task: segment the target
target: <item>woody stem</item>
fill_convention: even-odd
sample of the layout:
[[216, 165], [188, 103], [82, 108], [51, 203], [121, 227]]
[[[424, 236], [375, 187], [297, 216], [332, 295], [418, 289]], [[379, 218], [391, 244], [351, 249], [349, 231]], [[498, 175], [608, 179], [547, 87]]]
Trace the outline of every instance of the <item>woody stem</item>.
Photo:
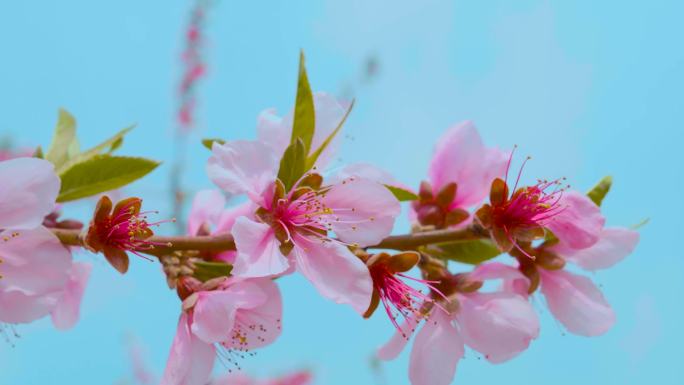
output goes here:
[[[488, 236], [479, 226], [470, 226], [463, 229], [453, 230], [447, 229], [422, 232], [418, 233], [389, 236], [376, 245], [368, 247], [374, 249], [389, 249], [402, 251], [409, 250], [414, 250], [419, 247], [431, 244], [453, 241], [479, 239]], [[236, 246], [232, 235], [228, 234], [200, 236], [153, 236], [147, 239], [151, 243], [164, 245], [155, 247], [148, 250], [140, 250], [140, 252], [156, 256], [168, 254], [174, 251], [210, 251], [217, 252], [235, 250]], [[84, 239], [79, 230], [51, 229], [65, 246], [85, 246]]]

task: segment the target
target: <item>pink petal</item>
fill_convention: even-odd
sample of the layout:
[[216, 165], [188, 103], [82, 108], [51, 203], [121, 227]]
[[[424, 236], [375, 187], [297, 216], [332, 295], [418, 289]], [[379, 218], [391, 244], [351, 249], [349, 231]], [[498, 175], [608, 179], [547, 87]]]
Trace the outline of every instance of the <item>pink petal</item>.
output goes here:
[[69, 279], [62, 295], [51, 314], [53, 324], [57, 329], [64, 330], [72, 328], [77, 322], [80, 316], [80, 307], [84, 292], [91, 273], [92, 265], [85, 263], [74, 263], [71, 269]]
[[547, 304], [552, 314], [572, 333], [585, 336], [596, 336], [607, 332], [615, 322], [615, 314], [598, 288], [588, 278], [570, 273], [564, 270], [552, 271], [546, 271], [540, 268], [541, 278], [541, 290], [546, 299]]
[[0, 162], [0, 212], [0, 228], [23, 229], [35, 228], [41, 224], [45, 216], [55, 208], [55, 201], [60, 188], [60, 180], [54, 172], [54, 167], [50, 162], [35, 158], [19, 158]]
[[459, 295], [461, 306], [457, 316], [465, 342], [469, 346], [483, 354], [487, 360], [496, 364], [511, 359], [526, 349], [531, 341], [539, 336], [539, 322], [537, 316], [532, 307], [526, 299], [516, 294], [504, 292], [488, 293], [477, 293]]
[[[315, 122], [315, 130], [310, 153], [316, 151], [320, 146], [337, 127], [340, 123], [346, 112], [349, 104], [339, 102], [330, 94], [318, 92], [314, 94]], [[280, 158], [290, 142], [292, 133], [293, 117], [292, 112], [283, 118], [278, 117], [274, 109], [262, 111], [258, 119], [257, 130], [259, 140], [268, 145], [275, 151], [276, 156]], [[319, 157], [316, 163], [319, 169], [324, 168], [333, 158], [340, 141], [341, 135], [337, 135]]]
[[580, 249], [588, 247], [592, 245], [598, 241], [602, 229], [606, 219], [601, 215], [599, 207], [595, 204], [585, 195], [575, 191], [566, 191], [562, 196], [558, 204], [562, 207], [562, 211], [553, 217], [545, 224], [556, 236], [561, 241], [565, 243], [571, 248]]
[[212, 234], [230, 233], [235, 222], [238, 218], [243, 216], [248, 218], [253, 219], [256, 208], [254, 204], [250, 201], [248, 201], [233, 207], [227, 208], [220, 213], [220, 216], [216, 227]]
[[377, 350], [377, 357], [382, 360], [393, 360], [402, 352], [418, 325], [414, 316], [408, 316], [400, 326], [400, 327], [403, 332], [397, 330], [386, 344]]
[[264, 385], [306, 385], [311, 383], [312, 379], [312, 374], [307, 371], [303, 371], [267, 381]]
[[225, 204], [225, 197], [219, 190], [200, 190], [194, 197], [188, 217], [188, 234], [193, 235], [197, 234], [202, 225], [215, 225], [218, 221]]
[[573, 249], [561, 243], [555, 246], [552, 250], [572, 262], [584, 269], [592, 271], [611, 267], [633, 252], [639, 240], [639, 232], [623, 228], [607, 228], [602, 230], [599, 240], [594, 245], [584, 249]]
[[286, 126], [282, 117], [278, 116], [275, 108], [271, 108], [262, 111], [257, 118], [257, 134], [258, 140], [270, 146], [274, 152], [276, 157], [281, 158], [285, 150], [290, 144], [292, 132], [292, 119], [289, 117], [289, 126]]
[[434, 191], [439, 191], [446, 185], [450, 183], [457, 183], [458, 191], [452, 207], [469, 207], [482, 201], [487, 195], [493, 179], [504, 175], [508, 157], [505, 153], [495, 149], [489, 149], [485, 147], [473, 123], [469, 121], [465, 121], [450, 128], [440, 139], [437, 143], [434, 156], [431, 161], [428, 172]]
[[231, 293], [217, 290], [206, 292], [198, 292], [199, 296], [196, 304], [194, 308], [194, 321], [191, 326], [192, 333], [202, 340], [207, 343], [216, 343], [230, 339], [230, 334], [233, 329], [238, 306]]
[[398, 181], [391, 173], [374, 165], [367, 163], [354, 163], [345, 166], [331, 177], [325, 180], [330, 184], [336, 184], [346, 179], [357, 177], [376, 182], [382, 184], [397, 187], [411, 191], [411, 188]]
[[277, 240], [271, 227], [263, 223], [259, 223], [243, 217], [239, 217], [236, 221], [232, 229], [233, 234], [238, 252], [233, 269], [232, 275], [243, 277], [264, 277], [277, 275], [286, 271], [289, 267], [289, 263], [286, 257], [281, 253], [279, 240]]
[[295, 256], [297, 269], [314, 285], [321, 295], [337, 303], [351, 305], [359, 314], [363, 314], [368, 308], [372, 292], [372, 281], [367, 266], [346, 247], [336, 242], [325, 242], [300, 238], [295, 241], [295, 247], [292, 251]]
[[0, 281], [0, 291], [7, 290], [20, 290], [29, 295], [36, 295], [62, 291], [67, 282], [71, 265], [71, 254], [49, 230], [41, 226], [31, 230], [10, 231], [6, 230], [0, 233], [0, 258], [4, 261], [0, 266], [0, 273], [3, 277]]
[[400, 214], [401, 208], [399, 202], [385, 186], [370, 180], [359, 178], [354, 178], [335, 185], [324, 195], [323, 204], [333, 212], [328, 217], [333, 230], [342, 241], [349, 243], [355, 243], [361, 246], [375, 245], [391, 233], [396, 217]]
[[236, 316], [238, 329], [235, 329], [244, 340], [240, 342], [234, 338], [228, 340], [223, 345], [230, 348], [236, 348], [252, 350], [258, 348], [271, 344], [278, 338], [281, 333], [282, 303], [281, 294], [275, 282], [268, 278], [262, 278], [260, 279], [249, 279], [248, 283], [257, 287], [264, 296], [264, 300], [257, 305], [249, 308], [243, 307], [238, 310]]
[[410, 355], [409, 376], [412, 385], [449, 385], [454, 377], [458, 361], [464, 356], [464, 349], [463, 340], [459, 331], [448, 316], [441, 311], [434, 311], [432, 316], [428, 319], [422, 329], [418, 332]]
[[502, 279], [502, 284], [500, 290], [505, 292], [514, 293], [526, 298], [528, 297], [529, 280], [515, 267], [498, 262], [489, 262], [477, 266], [469, 275], [470, 278], [476, 280], [491, 280]]
[[252, 200], [258, 200], [260, 195], [268, 185], [274, 181], [279, 165], [279, 160], [268, 145], [257, 141], [234, 141], [223, 144], [214, 143], [212, 150], [212, 156], [208, 159], [207, 172], [211, 180], [219, 187], [225, 191], [234, 194], [248, 194]]
[[215, 356], [215, 349], [213, 345], [205, 343], [193, 335], [190, 330], [191, 316], [183, 313], [180, 318], [176, 335], [172, 344], [171, 349], [165, 370], [160, 385], [205, 385], [208, 381], [213, 367]]
[[33, 295], [27, 294], [20, 290], [11, 290], [6, 290], [0, 291], [0, 322], [17, 324], [18, 323], [28, 323], [34, 321], [47, 315], [52, 311], [57, 303], [58, 295], [55, 293]]
[[485, 280], [502, 279], [507, 280], [520, 278], [524, 278], [524, 275], [515, 267], [498, 262], [491, 262], [478, 265], [468, 276], [470, 278], [476, 280]]

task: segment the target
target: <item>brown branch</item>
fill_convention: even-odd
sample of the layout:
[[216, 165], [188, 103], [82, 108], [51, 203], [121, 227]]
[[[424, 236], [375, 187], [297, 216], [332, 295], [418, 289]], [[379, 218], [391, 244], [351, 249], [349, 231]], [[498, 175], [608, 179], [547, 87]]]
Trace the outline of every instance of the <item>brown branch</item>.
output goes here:
[[[477, 225], [462, 229], [456, 230], [442, 230], [428, 231], [419, 233], [389, 236], [376, 245], [368, 247], [373, 249], [414, 250], [421, 246], [438, 243], [461, 240], [479, 239], [487, 236]], [[202, 236], [153, 236], [147, 241], [166, 246], [157, 246], [148, 250], [140, 250], [144, 253], [159, 256], [175, 251], [185, 251], [189, 250], [200, 251], [227, 251], [236, 249], [233, 237], [229, 234]], [[65, 246], [84, 246], [84, 241], [79, 230], [52, 229], [53, 232]]]

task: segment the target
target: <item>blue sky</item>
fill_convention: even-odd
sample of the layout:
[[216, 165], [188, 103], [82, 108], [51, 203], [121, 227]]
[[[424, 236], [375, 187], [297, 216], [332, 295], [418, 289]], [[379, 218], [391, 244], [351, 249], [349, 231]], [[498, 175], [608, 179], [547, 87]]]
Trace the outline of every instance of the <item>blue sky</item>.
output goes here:
[[[199, 145], [201, 137], [252, 138], [258, 112], [271, 106], [285, 112], [293, 101], [299, 48], [305, 49], [313, 89], [356, 96], [357, 105], [345, 128], [345, 140], [337, 164], [363, 160], [379, 164], [407, 183], [416, 186], [424, 175], [435, 139], [450, 125], [464, 119], [474, 119], [487, 143], [504, 147], [519, 145], [520, 154], [534, 156], [524, 172], [528, 178], [566, 176], [576, 188], [585, 189], [606, 174], [614, 175], [615, 184], [603, 207], [610, 225], [630, 225], [651, 217], [636, 252], [615, 268], [592, 275], [616, 310], [619, 322], [606, 336], [589, 339], [566, 334], [537, 301], [542, 320], [542, 335], [520, 358], [494, 367], [469, 351], [453, 383], [602, 384], [681, 384], [681, 347], [684, 342], [684, 254], [677, 248], [684, 208], [682, 201], [682, 92], [684, 81], [681, 16], [684, 8], [679, 1], [571, 2], [533, 0], [510, 1], [291, 1], [216, 2], [209, 19], [208, 76], [200, 91], [199, 132], [190, 137], [193, 144], [185, 182], [193, 190], [211, 186], [203, 171], [208, 152]], [[123, 152], [169, 161], [182, 33], [190, 2], [131, 1], [101, 2], [67, 0], [59, 2], [14, 1], [0, 3], [0, 36], [3, 58], [0, 68], [0, 131], [24, 145], [48, 144], [58, 107], [66, 107], [77, 117], [83, 144], [93, 144], [132, 122], [139, 126], [127, 139]], [[179, 311], [178, 299], [165, 287], [158, 265], [135, 259], [129, 275], [122, 277], [93, 255], [77, 256], [96, 264], [78, 327], [66, 333], [55, 332], [47, 321], [17, 328], [21, 336], [14, 348], [0, 342], [0, 384], [118, 384], [130, 376], [125, 343], [133, 335], [145, 346], [151, 368], [159, 374], [163, 368]], [[390, 323], [381, 316], [364, 322], [349, 309], [324, 301], [304, 279], [294, 276], [282, 280], [285, 306], [284, 333], [278, 342], [243, 363], [248, 372], [269, 375], [303, 367], [312, 369], [321, 385], [378, 384], [368, 362], [372, 351], [392, 333]], [[168, 162], [149, 177], [127, 189], [146, 198], [147, 207], [169, 217]], [[386, 384], [406, 384], [407, 353], [381, 368]], [[359, 80], [367, 57], [377, 57], [378, 74], [370, 83]], [[73, 208], [75, 214], [89, 211], [90, 203]], [[395, 230], [406, 231], [405, 220]]]

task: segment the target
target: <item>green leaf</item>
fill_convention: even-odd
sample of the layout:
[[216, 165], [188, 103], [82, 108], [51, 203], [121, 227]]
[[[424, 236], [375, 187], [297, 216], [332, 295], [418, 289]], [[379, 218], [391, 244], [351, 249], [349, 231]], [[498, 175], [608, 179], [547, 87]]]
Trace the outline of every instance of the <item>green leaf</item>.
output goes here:
[[146, 175], [157, 167], [159, 163], [145, 158], [127, 157], [118, 157], [107, 155], [98, 155], [90, 159], [78, 163], [61, 173], [61, 189], [56, 202], [66, 202], [94, 195], [122, 187]]
[[33, 157], [41, 159], [44, 159], [45, 155], [44, 154], [41, 146], [38, 146], [35, 150], [32, 156]]
[[222, 139], [214, 138], [207, 138], [202, 140], [202, 143], [204, 146], [205, 147], [211, 151], [214, 143], [224, 144], [226, 141]]
[[603, 200], [609, 191], [611, 187], [612, 183], [612, 176], [606, 176], [597, 183], [587, 194], [587, 195], [597, 206], [601, 206]]
[[333, 132], [326, 138], [319, 148], [314, 151], [307, 159], [306, 164], [306, 169], [311, 169], [314, 165], [320, 155], [327, 147], [332, 141], [341, 129], [350, 113], [354, 105], [354, 100], [352, 100], [351, 104]]
[[58, 120], [51, 143], [45, 156], [45, 159], [51, 162], [58, 168], [68, 160], [69, 150], [76, 138], [76, 123], [75, 119], [70, 113], [63, 109], [59, 110]]
[[111, 153], [120, 147], [123, 142], [124, 136], [132, 130], [135, 126], [134, 124], [119, 131], [113, 136], [99, 144], [83, 152], [71, 156], [70, 159], [57, 169], [58, 173], [61, 174], [75, 165], [90, 159], [105, 152]]
[[478, 239], [479, 240], [472, 240], [442, 243], [436, 244], [429, 247], [425, 251], [431, 255], [440, 258], [468, 264], [476, 265], [493, 258], [501, 254], [501, 252], [491, 241]]
[[414, 193], [408, 190], [398, 187], [389, 185], [385, 185], [385, 187], [389, 189], [393, 194], [400, 202], [407, 201], [411, 201], [419, 199], [419, 197]]
[[230, 276], [232, 269], [232, 265], [221, 262], [217, 262], [199, 261], [194, 263], [195, 268], [194, 271], [193, 276], [203, 282], [205, 282], [215, 278]]
[[305, 172], [306, 152], [302, 138], [297, 138], [285, 151], [280, 163], [280, 169], [279, 167], [278, 177], [284, 184], [286, 191], [289, 191], [294, 184]]
[[650, 222], [650, 218], [646, 218], [634, 225], [633, 225], [629, 227], [633, 230], [637, 230], [644, 226]]
[[291, 140], [292, 145], [299, 137], [303, 142], [305, 156], [309, 153], [315, 129], [315, 114], [313, 96], [309, 83], [306, 71], [304, 53], [300, 51], [299, 73], [295, 107], [293, 125]]

